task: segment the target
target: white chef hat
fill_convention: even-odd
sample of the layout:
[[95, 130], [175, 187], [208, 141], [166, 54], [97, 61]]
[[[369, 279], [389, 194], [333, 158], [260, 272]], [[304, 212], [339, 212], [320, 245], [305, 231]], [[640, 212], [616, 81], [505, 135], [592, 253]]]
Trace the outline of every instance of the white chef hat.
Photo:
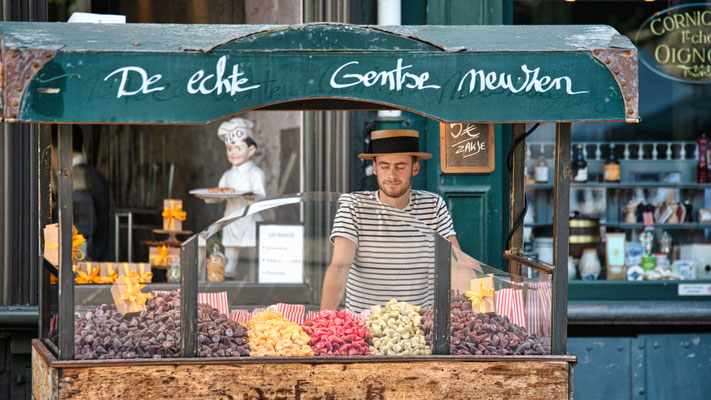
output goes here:
[[235, 145], [249, 137], [253, 140], [253, 130], [254, 124], [252, 121], [242, 118], [233, 118], [220, 124], [218, 131], [218, 137], [224, 141], [226, 145]]

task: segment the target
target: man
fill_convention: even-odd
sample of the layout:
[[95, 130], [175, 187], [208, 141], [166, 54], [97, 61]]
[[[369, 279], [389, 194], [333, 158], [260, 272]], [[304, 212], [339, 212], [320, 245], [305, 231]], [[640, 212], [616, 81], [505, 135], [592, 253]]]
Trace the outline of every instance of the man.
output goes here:
[[383, 304], [392, 298], [418, 305], [427, 305], [433, 302], [434, 276], [434, 255], [433, 238], [436, 233], [449, 240], [455, 248], [459, 248], [451, 218], [442, 198], [436, 194], [411, 188], [413, 178], [420, 171], [420, 161], [432, 158], [431, 154], [419, 152], [419, 133], [412, 130], [383, 130], [372, 132], [369, 153], [359, 155], [360, 159], [373, 160], [373, 170], [377, 179], [379, 190], [372, 192], [359, 192], [343, 195], [334, 222], [331, 238], [334, 245], [332, 260], [325, 275], [322, 293], [321, 309], [337, 309], [345, 293], [346, 307], [355, 311], [367, 309], [372, 305]]
[[[76, 227], [78, 232], [86, 238], [86, 248], [84, 261], [114, 261], [114, 256], [112, 242], [114, 214], [114, 206], [107, 181], [98, 170], [87, 164], [86, 160], [83, 155], [83, 135], [78, 125], [73, 125], [72, 130], [72, 164], [73, 186], [72, 196], [73, 200], [73, 223]], [[52, 178], [53, 182], [52, 187], [56, 189], [56, 181], [55, 176], [58, 167], [57, 136], [56, 125], [53, 125], [51, 146], [53, 173]], [[53, 218], [55, 223], [57, 214], [56, 208], [53, 213]], [[56, 201], [52, 204], [56, 207]]]

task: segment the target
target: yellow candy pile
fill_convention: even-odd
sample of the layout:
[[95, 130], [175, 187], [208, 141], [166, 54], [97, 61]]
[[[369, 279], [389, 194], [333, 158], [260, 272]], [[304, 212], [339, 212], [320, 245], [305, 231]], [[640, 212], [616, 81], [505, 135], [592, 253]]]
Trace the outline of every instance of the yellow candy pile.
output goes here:
[[246, 324], [248, 331], [250, 350], [250, 356], [314, 356], [313, 351], [309, 345], [310, 336], [304, 332], [300, 326], [284, 318], [281, 313], [269, 311], [268, 310], [256, 314]]

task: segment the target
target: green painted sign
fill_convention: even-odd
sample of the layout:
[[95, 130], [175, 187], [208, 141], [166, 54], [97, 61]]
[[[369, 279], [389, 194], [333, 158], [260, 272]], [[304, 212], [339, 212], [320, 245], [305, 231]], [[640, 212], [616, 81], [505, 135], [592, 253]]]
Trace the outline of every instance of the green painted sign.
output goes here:
[[323, 53], [309, 54], [285, 52], [267, 54], [119, 54], [59, 54], [42, 69], [31, 82], [24, 97], [20, 117], [26, 121], [45, 121], [155, 123], [202, 123], [261, 106], [311, 98], [326, 98], [359, 100], [411, 110], [444, 121], [456, 121], [466, 114], [469, 120], [501, 122], [513, 120], [544, 121], [564, 119], [575, 120], [599, 120], [624, 119], [624, 107], [618, 86], [606, 68], [595, 62], [581, 62], [590, 56], [583, 54], [558, 54], [555, 64], [550, 62], [550, 55], [538, 54], [502, 56], [494, 54]]
[[[617, 33], [609, 27], [591, 26], [582, 28], [458, 27], [364, 27], [345, 25], [320, 25], [292, 27], [138, 25], [95, 27], [78, 24], [1, 24], [0, 29], [6, 52], [15, 49], [56, 49], [56, 53], [25, 84], [21, 102], [6, 96], [3, 107], [18, 106], [19, 110], [5, 113], [8, 119], [32, 122], [135, 123], [202, 124], [248, 110], [266, 107], [289, 108], [289, 102], [307, 100], [326, 110], [333, 99], [358, 101], [359, 108], [371, 103], [373, 109], [392, 107], [408, 110], [445, 122], [588, 121], [626, 120], [625, 102], [618, 83], [606, 65], [593, 56], [592, 49], [603, 48]], [[4, 82], [13, 81], [14, 63], [3, 69]], [[532, 41], [528, 46], [519, 38], [543, 36], [552, 39]], [[630, 53], [626, 46], [615, 48]], [[636, 68], [631, 73], [636, 81]]]

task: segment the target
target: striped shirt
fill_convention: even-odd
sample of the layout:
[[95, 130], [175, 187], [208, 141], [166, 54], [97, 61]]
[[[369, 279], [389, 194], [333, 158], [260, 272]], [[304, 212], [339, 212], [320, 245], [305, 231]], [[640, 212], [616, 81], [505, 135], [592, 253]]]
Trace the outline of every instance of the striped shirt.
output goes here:
[[354, 311], [369, 309], [371, 305], [384, 304], [393, 297], [415, 305], [425, 306], [434, 303], [434, 232], [445, 238], [455, 235], [452, 221], [443, 199], [434, 193], [411, 189], [410, 201], [405, 209], [401, 210], [380, 202], [376, 191], [358, 192], [342, 195], [339, 200], [339, 207], [335, 217], [331, 235], [331, 241], [337, 236], [347, 238], [356, 244], [356, 252], [346, 285], [346, 307]]

